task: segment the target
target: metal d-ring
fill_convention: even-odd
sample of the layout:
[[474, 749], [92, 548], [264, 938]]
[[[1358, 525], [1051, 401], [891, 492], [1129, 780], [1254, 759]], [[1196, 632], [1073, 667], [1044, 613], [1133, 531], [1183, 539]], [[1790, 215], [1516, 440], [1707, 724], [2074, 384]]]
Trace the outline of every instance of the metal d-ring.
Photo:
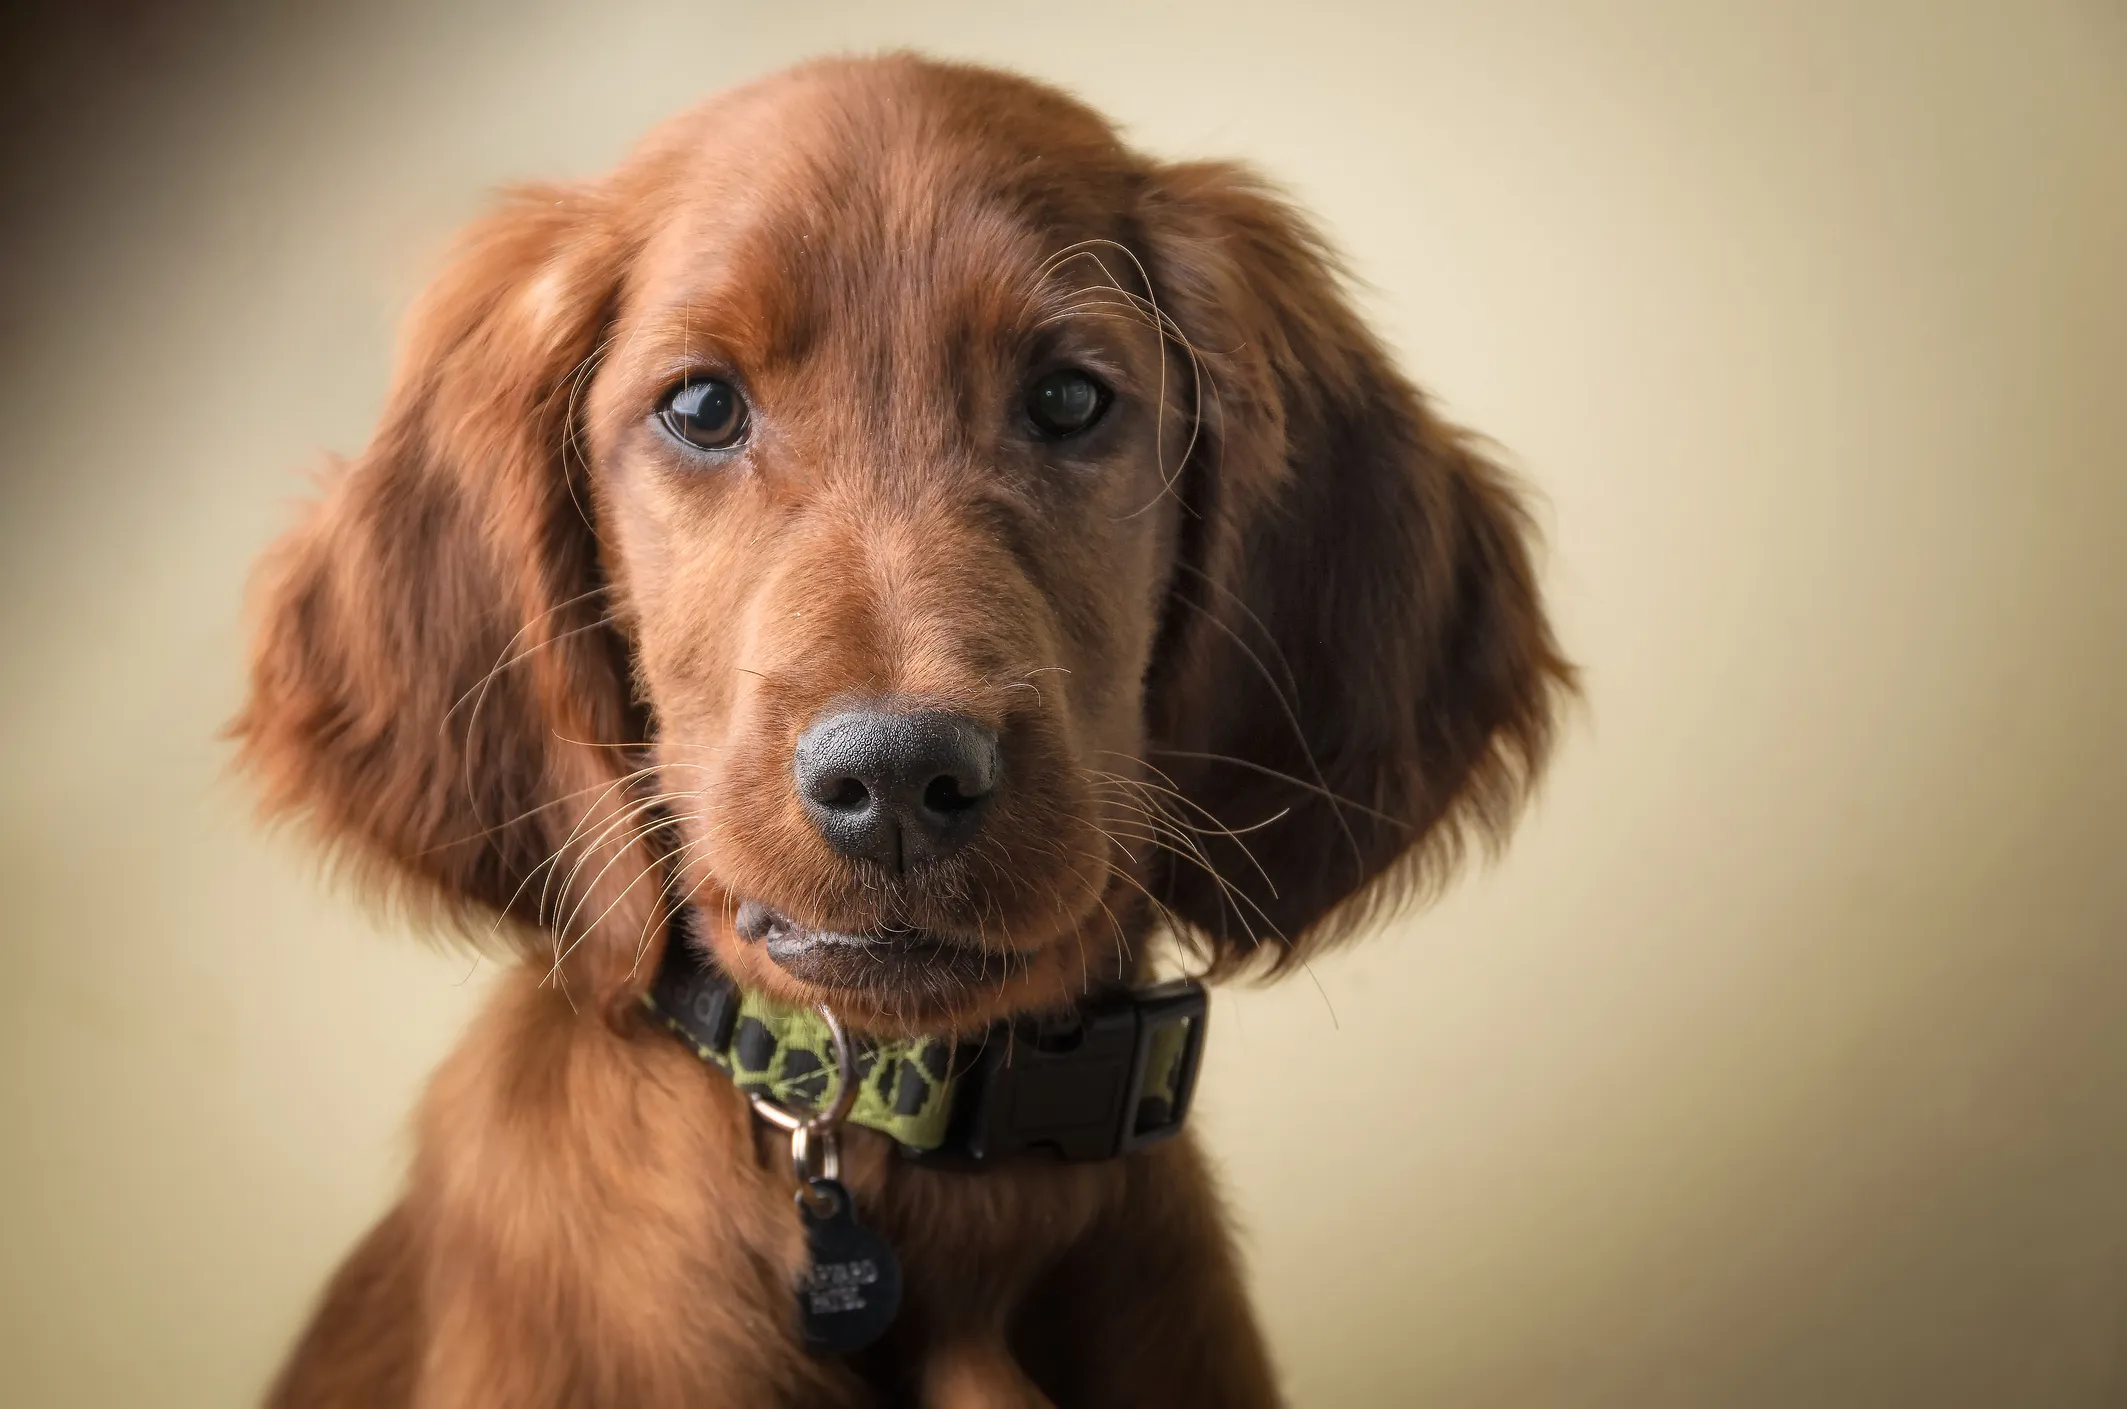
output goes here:
[[837, 1065], [837, 1096], [831, 1105], [802, 1116], [763, 1094], [751, 1094], [749, 1099], [756, 1114], [790, 1136], [791, 1158], [798, 1185], [798, 1199], [824, 1215], [833, 1211], [820, 1205], [833, 1203], [832, 1197], [815, 1195], [814, 1180], [840, 1180], [839, 1130], [856, 1100], [857, 1090], [854, 1050], [845, 1027], [825, 1004], [815, 1008], [827, 1025], [834, 1042]]

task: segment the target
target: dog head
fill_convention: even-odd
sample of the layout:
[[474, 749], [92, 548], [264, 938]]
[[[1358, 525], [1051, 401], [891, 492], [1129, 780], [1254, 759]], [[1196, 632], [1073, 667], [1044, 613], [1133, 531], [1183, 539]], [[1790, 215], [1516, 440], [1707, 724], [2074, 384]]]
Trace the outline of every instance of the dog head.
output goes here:
[[1503, 477], [1429, 411], [1350, 309], [1322, 247], [1298, 215], [1238, 168], [1141, 159], [1097, 116], [1055, 91], [992, 71], [893, 58], [816, 63], [723, 95], [667, 125], [602, 182], [523, 191], [477, 228], [419, 309], [379, 431], [263, 569], [251, 697], [235, 728], [274, 808], [304, 811], [349, 857], [495, 931], [549, 946], [557, 980], [611, 1001], [643, 982], [666, 915], [690, 906], [701, 938], [741, 980], [877, 1027], [968, 1028], [1130, 974], [1160, 920], [1219, 967], [1281, 966], [1441, 872], [1470, 828], [1496, 837], [1544, 758], [1556, 696], [1570, 681], [1541, 612], [1523, 514]]

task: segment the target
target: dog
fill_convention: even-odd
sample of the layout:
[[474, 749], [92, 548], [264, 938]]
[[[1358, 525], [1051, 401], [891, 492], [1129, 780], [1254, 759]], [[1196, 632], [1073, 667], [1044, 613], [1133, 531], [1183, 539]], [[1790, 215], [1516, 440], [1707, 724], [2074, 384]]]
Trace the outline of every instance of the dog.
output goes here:
[[1305, 218], [1242, 166], [1140, 157], [1096, 114], [1059, 91], [999, 71], [897, 55], [812, 62], [718, 95], [657, 129], [603, 180], [518, 190], [476, 226], [415, 310], [378, 429], [259, 566], [248, 697], [230, 732], [271, 816], [296, 816], [358, 880], [513, 961], [422, 1102], [405, 1193], [338, 1271], [270, 1395], [278, 1406], [1273, 1405], [1279, 1394], [1203, 1157], [1181, 1125], [1206, 1024], [1193, 984], [1147, 987], [1163, 953], [1201, 977], [1278, 976], [1441, 882], [1471, 842], [1498, 843], [1542, 768], [1572, 673], [1546, 621], [1520, 494], [1465, 434], [1439, 419], [1352, 310], [1333, 258]]

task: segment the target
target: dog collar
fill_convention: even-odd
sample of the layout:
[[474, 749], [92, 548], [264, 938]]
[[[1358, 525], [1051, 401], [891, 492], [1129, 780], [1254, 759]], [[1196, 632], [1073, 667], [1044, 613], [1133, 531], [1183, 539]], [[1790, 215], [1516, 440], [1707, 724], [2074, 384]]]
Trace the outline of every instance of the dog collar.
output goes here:
[[[1179, 980], [1141, 989], [1114, 989], [1093, 995], [1061, 1019], [1000, 1021], [974, 1039], [856, 1040], [855, 1078], [859, 1088], [846, 1120], [892, 1136], [904, 1156], [926, 1162], [979, 1165], [1020, 1153], [1045, 1150], [1065, 1160], [1104, 1160], [1179, 1134], [1192, 1099], [1208, 1016], [1204, 989], [1195, 981]], [[834, 1039], [820, 1014], [741, 988], [720, 969], [702, 961], [676, 925], [655, 981], [642, 1000], [650, 1013], [702, 1061], [723, 1071], [748, 1097], [763, 1097], [799, 1114], [827, 1109], [839, 1095]]]

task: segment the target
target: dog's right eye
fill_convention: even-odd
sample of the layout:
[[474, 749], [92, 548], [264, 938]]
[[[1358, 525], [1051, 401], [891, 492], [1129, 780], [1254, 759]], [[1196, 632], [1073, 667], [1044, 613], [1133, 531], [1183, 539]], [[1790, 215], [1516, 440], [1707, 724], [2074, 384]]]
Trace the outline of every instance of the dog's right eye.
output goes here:
[[744, 398], [733, 384], [713, 377], [687, 381], [668, 395], [658, 417], [669, 433], [697, 449], [713, 450], [732, 448], [744, 437], [748, 423], [748, 410]]
[[1044, 440], [1063, 440], [1085, 431], [1101, 418], [1112, 398], [1106, 386], [1086, 373], [1072, 367], [1052, 372], [1036, 381], [1027, 391], [1025, 412], [1037, 435]]

